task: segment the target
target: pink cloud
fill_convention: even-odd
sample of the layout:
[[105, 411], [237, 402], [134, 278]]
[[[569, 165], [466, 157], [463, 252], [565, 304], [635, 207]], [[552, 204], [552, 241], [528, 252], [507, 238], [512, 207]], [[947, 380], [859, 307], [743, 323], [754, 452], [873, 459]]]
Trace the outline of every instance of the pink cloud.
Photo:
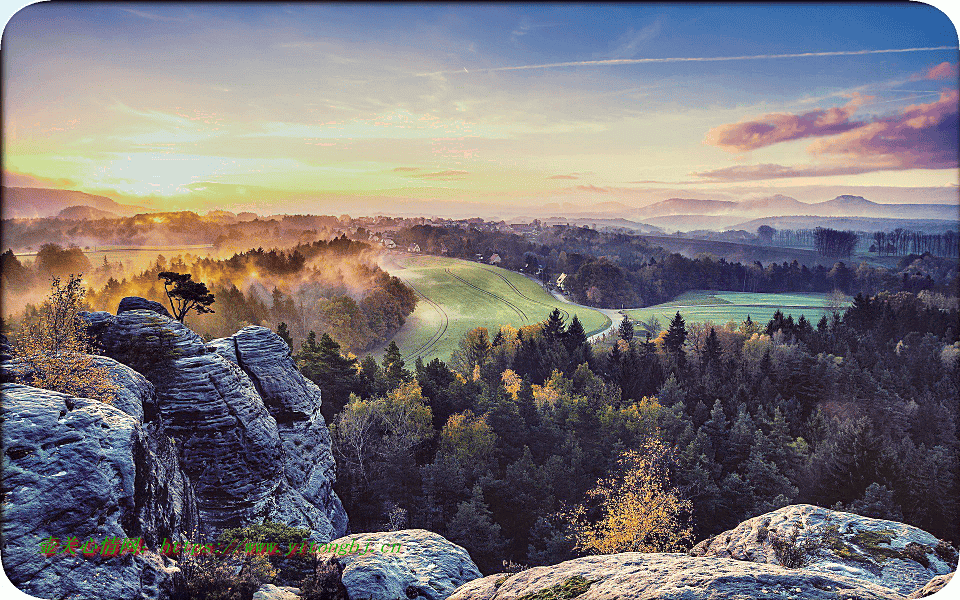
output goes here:
[[445, 171], [426, 173], [412, 173], [407, 176], [424, 179], [439, 180], [443, 181], [460, 179], [469, 174], [469, 172], [460, 170], [445, 170]]
[[555, 175], [548, 177], [548, 179], [567, 180], [575, 180], [579, 179], [579, 177], [574, 175], [564, 175], [560, 174], [562, 175]]
[[877, 166], [856, 165], [846, 166], [814, 165], [788, 166], [773, 164], [761, 164], [757, 165], [741, 165], [728, 167], [707, 171], [691, 173], [694, 175], [708, 180], [721, 181], [748, 181], [785, 178], [859, 174], [884, 169]]
[[829, 140], [819, 140], [810, 146], [809, 151], [816, 155], [831, 155], [853, 162], [864, 162], [901, 169], [922, 168], [932, 169], [956, 168], [958, 164], [958, 138], [960, 131], [958, 124], [958, 90], [944, 90], [937, 101], [926, 104], [908, 105], [897, 115], [868, 122], [856, 129], [841, 134]]
[[812, 155], [834, 160], [834, 164], [819, 164], [788, 166], [772, 164], [741, 165], [694, 173], [697, 177], [719, 181], [741, 181], [796, 177], [843, 175], [889, 170], [958, 168], [958, 138], [960, 131], [958, 123], [958, 90], [945, 90], [935, 102], [907, 106], [895, 115], [851, 124], [855, 125], [826, 139], [817, 140], [807, 148]]
[[756, 149], [781, 142], [804, 138], [831, 135], [855, 129], [863, 124], [849, 120], [868, 97], [855, 94], [847, 105], [837, 108], [819, 109], [798, 115], [783, 113], [771, 113], [754, 120], [721, 125], [708, 131], [704, 142], [732, 152], [739, 152]]
[[609, 189], [592, 185], [579, 185], [575, 187], [578, 190], [591, 192], [604, 193], [609, 193], [612, 191]]
[[945, 61], [931, 68], [923, 77], [924, 79], [935, 80], [939, 80], [958, 77], [958, 64], [952, 64]]

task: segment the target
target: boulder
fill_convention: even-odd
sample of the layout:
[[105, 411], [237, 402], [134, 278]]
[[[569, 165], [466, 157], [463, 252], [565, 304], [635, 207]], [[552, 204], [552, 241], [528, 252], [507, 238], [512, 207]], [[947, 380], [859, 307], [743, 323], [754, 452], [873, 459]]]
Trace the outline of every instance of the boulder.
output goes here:
[[157, 313], [167, 317], [172, 317], [164, 305], [158, 302], [134, 296], [135, 297], [125, 297], [120, 302], [117, 311], [118, 314], [132, 310], [145, 310]]
[[664, 599], [705, 600], [718, 598], [744, 600], [758, 598], [775, 599], [835, 600], [842, 598], [901, 600], [901, 595], [892, 590], [860, 580], [835, 574], [817, 573], [767, 564], [750, 563], [727, 558], [693, 557], [683, 554], [648, 554], [634, 552], [574, 559], [553, 566], [532, 568], [519, 573], [493, 575], [472, 581], [458, 588], [448, 600], [511, 600], [535, 594], [537, 598], [580, 598], [584, 600], [651, 600]]
[[[38, 597], [77, 598], [168, 598], [173, 594], [180, 571], [170, 559], [155, 554], [162, 536], [174, 536], [195, 526], [196, 514], [189, 482], [180, 470], [176, 455], [162, 436], [155, 438], [139, 417], [107, 403], [7, 382], [0, 387], [2, 394], [3, 481], [0, 486], [4, 499], [3, 524], [3, 567], [10, 580], [21, 590]], [[103, 557], [102, 548], [107, 539], [132, 540], [139, 538], [145, 551]], [[88, 557], [75, 550], [72, 555], [64, 549], [70, 537], [85, 545], [91, 539], [102, 554]], [[58, 540], [61, 550], [49, 556], [41, 552], [41, 541]], [[134, 407], [140, 399], [125, 389], [121, 406]], [[136, 375], [128, 372], [129, 380], [136, 381]]]
[[252, 600], [300, 600], [300, 591], [298, 588], [285, 586], [278, 586], [271, 584], [264, 584], [252, 595]]
[[333, 489], [335, 465], [331, 450], [329, 433], [320, 413], [320, 390], [299, 374], [282, 339], [263, 327], [247, 327], [235, 336], [206, 344], [197, 334], [176, 320], [146, 310], [130, 310], [116, 315], [100, 312], [82, 314], [104, 353], [144, 374], [156, 387], [156, 410], [165, 432], [175, 440], [184, 470], [193, 483], [197, 499], [200, 532], [212, 536], [227, 528], [262, 522], [267, 519], [310, 530], [317, 541], [327, 541], [347, 531], [347, 517]]
[[810, 572], [848, 576], [890, 588], [905, 596], [923, 586], [935, 576], [953, 572], [957, 565], [957, 551], [948, 544], [922, 530], [899, 522], [883, 520], [801, 504], [788, 506], [743, 522], [733, 529], [697, 544], [689, 554], [695, 556], [732, 558], [738, 560], [800, 568]]
[[368, 598], [372, 600], [394, 600], [398, 598], [443, 600], [464, 583], [481, 577], [481, 573], [465, 549], [432, 532], [420, 529], [389, 532], [363, 533], [334, 540], [336, 557], [344, 564], [342, 581], [351, 599]]

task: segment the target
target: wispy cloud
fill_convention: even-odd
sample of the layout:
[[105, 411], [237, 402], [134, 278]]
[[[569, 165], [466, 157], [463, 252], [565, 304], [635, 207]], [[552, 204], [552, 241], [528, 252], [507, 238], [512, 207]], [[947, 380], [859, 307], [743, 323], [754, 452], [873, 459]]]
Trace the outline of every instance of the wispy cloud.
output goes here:
[[[869, 55], [878, 54], [949, 50], [954, 49], [954, 46], [939, 46], [896, 49], [885, 49], [850, 51], [837, 51], [779, 54], [771, 54], [713, 57], [679, 57], [614, 59], [564, 62], [488, 68], [472, 68], [469, 73], [510, 71], [517, 70], [528, 70], [567, 67], [624, 65], [656, 63], [707, 62], [800, 58]], [[419, 74], [420, 76], [456, 74], [462, 74], [466, 72], [462, 69]]]
[[548, 179], [561, 180], [576, 180], [580, 178], [575, 175], [569, 175], [559, 174], [548, 177]]
[[632, 28], [611, 43], [610, 51], [606, 53], [606, 57], [612, 59], [619, 59], [632, 58], [639, 54], [643, 48], [647, 46], [646, 42], [650, 41], [660, 33], [662, 25], [660, 20], [657, 20], [638, 31]]
[[459, 170], [444, 170], [444, 171], [425, 173], [412, 173], [407, 176], [410, 177], [432, 180], [445, 181], [463, 179], [470, 172]]
[[163, 22], [183, 22], [187, 20], [183, 18], [173, 17], [136, 9], [123, 7], [125, 8], [120, 8], [120, 10], [144, 19]]

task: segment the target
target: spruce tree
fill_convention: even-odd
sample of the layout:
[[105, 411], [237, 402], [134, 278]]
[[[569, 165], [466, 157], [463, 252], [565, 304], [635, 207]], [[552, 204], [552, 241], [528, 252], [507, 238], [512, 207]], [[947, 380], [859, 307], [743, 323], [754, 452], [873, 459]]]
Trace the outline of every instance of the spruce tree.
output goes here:
[[618, 328], [618, 332], [619, 338], [629, 342], [633, 339], [635, 334], [633, 324], [626, 315], [625, 315]]

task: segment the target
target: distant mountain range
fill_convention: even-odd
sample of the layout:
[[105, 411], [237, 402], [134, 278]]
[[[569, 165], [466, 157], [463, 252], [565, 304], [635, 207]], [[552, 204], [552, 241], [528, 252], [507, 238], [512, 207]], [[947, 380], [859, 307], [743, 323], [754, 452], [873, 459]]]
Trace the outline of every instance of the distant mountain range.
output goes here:
[[776, 195], [765, 198], [738, 202], [730, 201], [674, 198], [652, 204], [636, 210], [635, 216], [642, 219], [665, 216], [690, 215], [728, 215], [749, 218], [784, 216], [842, 216], [857, 217], [958, 220], [958, 206], [943, 204], [882, 204], [870, 201], [860, 196], [842, 195], [828, 201], [817, 203], [805, 203], [788, 196]]
[[120, 204], [107, 197], [94, 195], [78, 191], [41, 188], [27, 188], [2, 186], [2, 218], [34, 218], [59, 216], [64, 211], [63, 218], [74, 219], [93, 219], [114, 216], [131, 216], [137, 213], [149, 212], [145, 207]]

